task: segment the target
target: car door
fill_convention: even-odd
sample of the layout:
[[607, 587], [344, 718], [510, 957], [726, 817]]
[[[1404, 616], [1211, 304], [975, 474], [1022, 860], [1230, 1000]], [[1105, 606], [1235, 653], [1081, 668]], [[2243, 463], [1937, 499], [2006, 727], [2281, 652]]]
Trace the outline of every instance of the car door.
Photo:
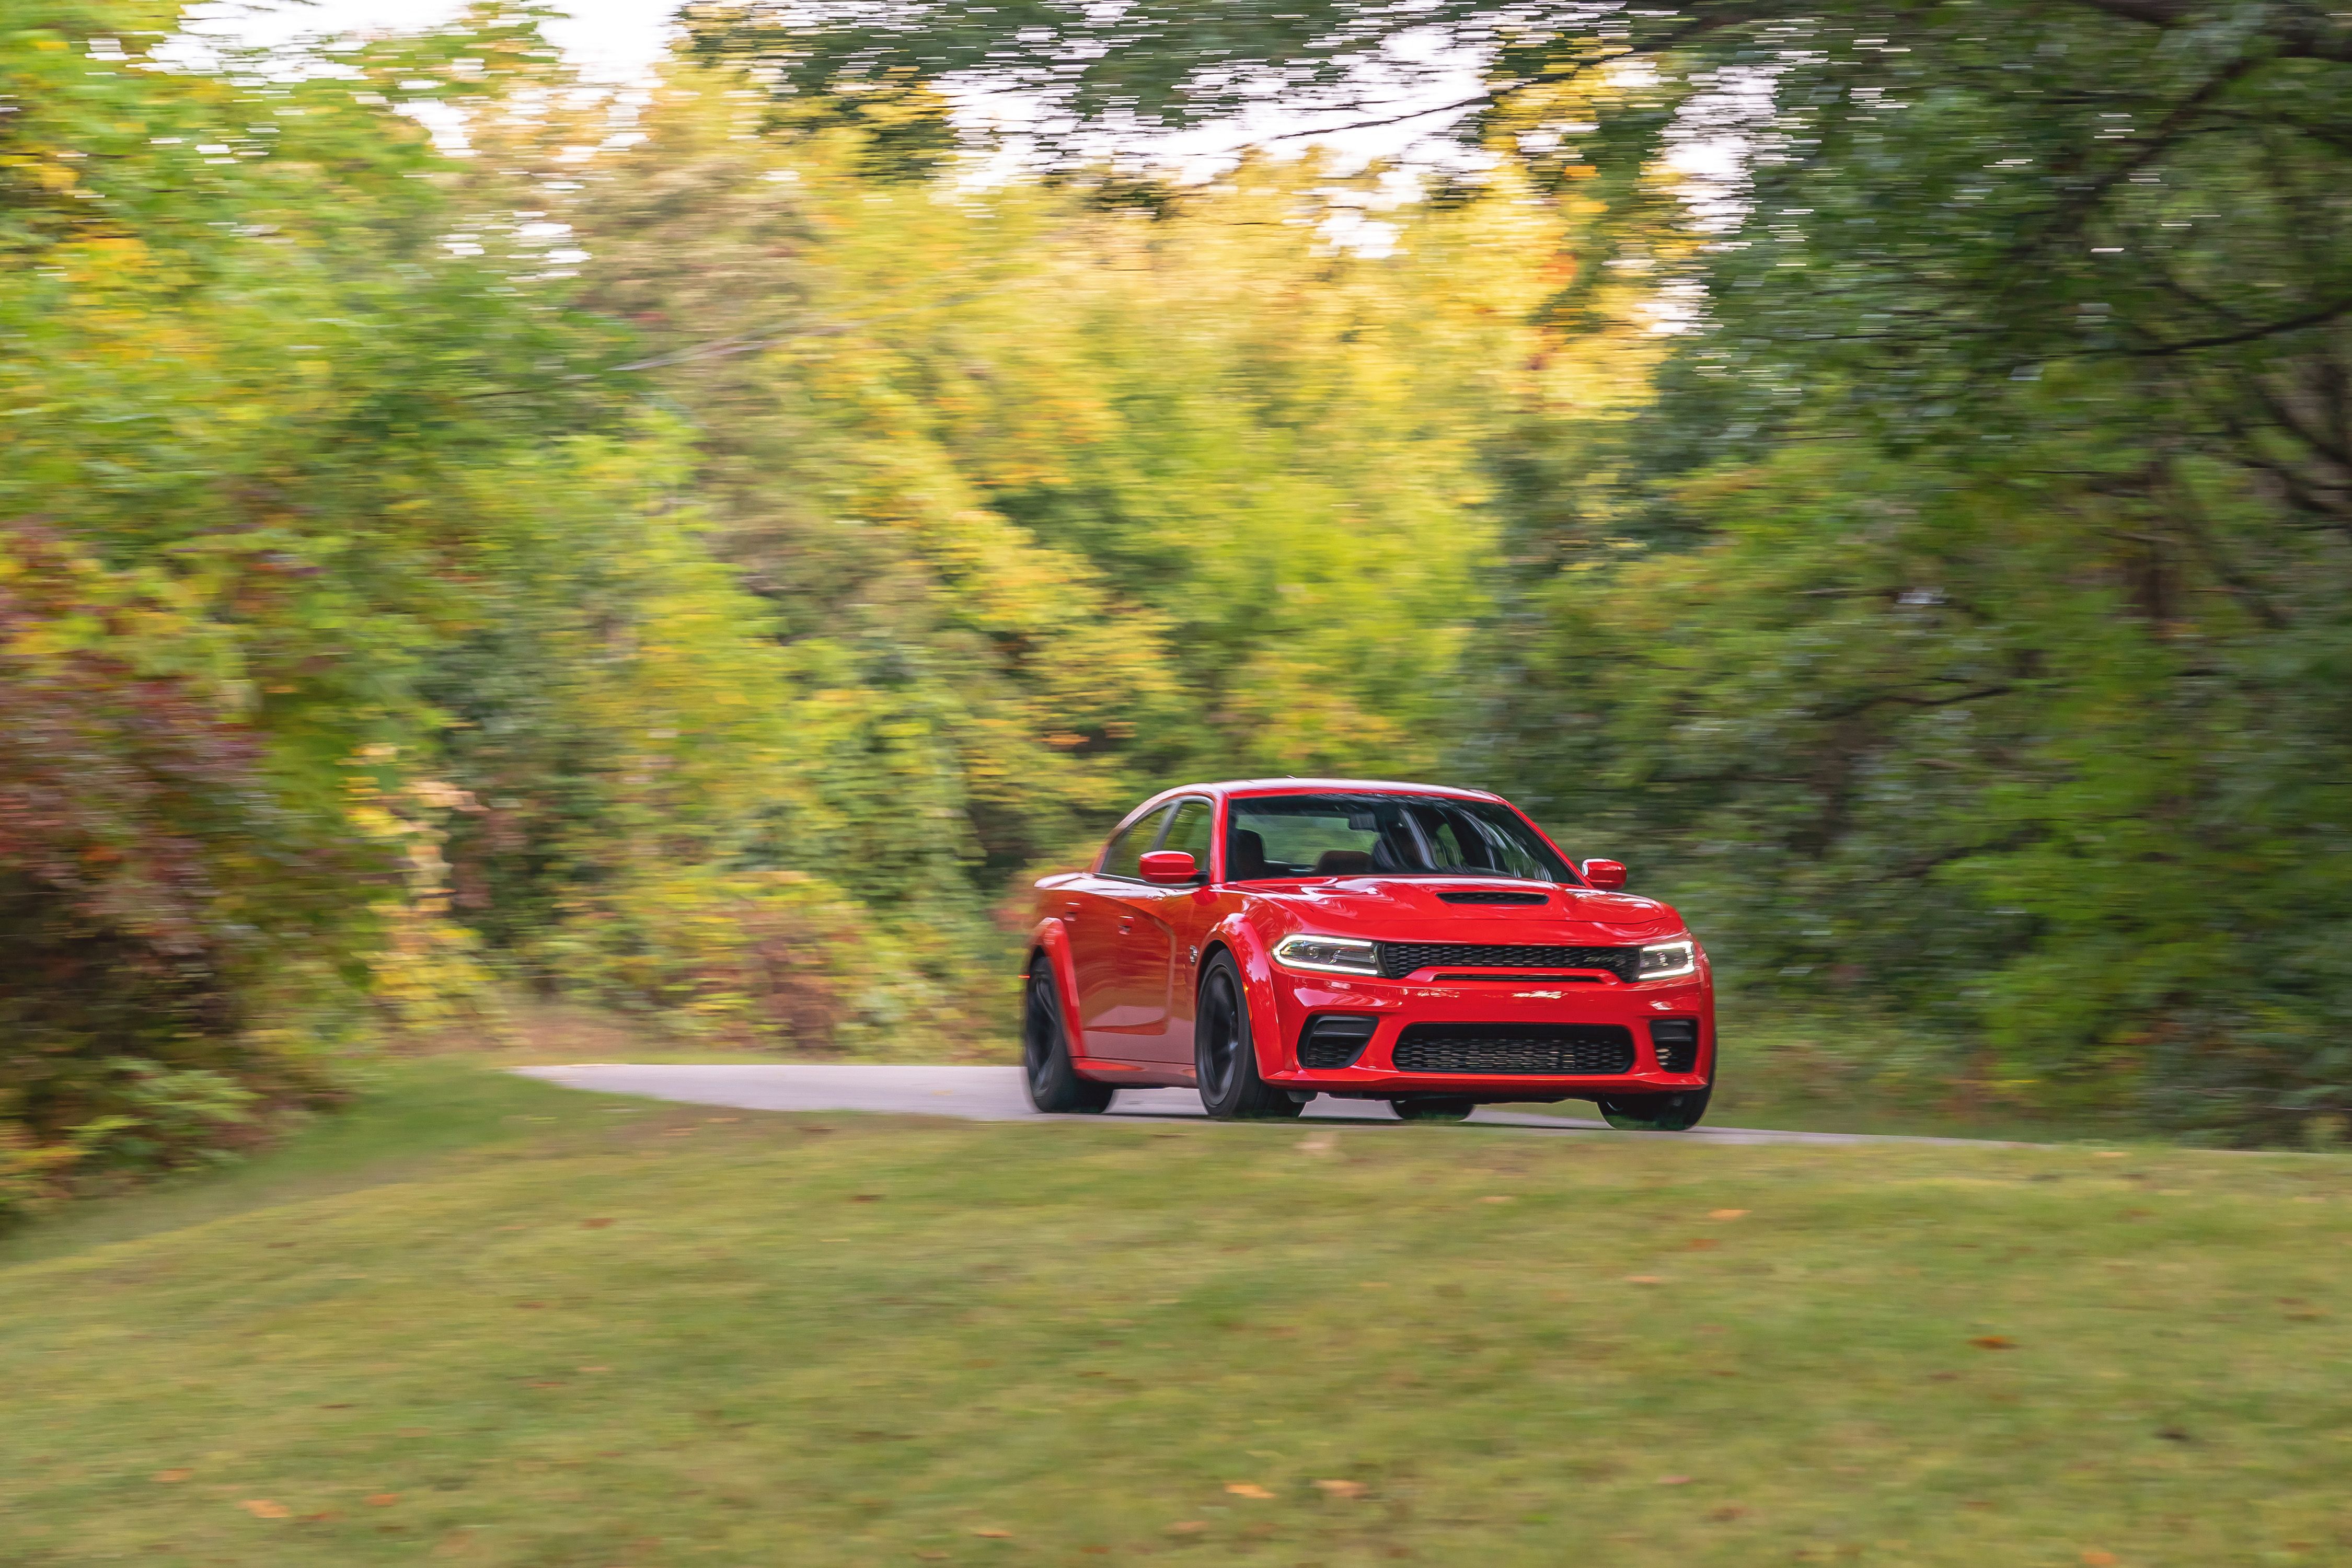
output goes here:
[[[1165, 990], [1165, 1027], [1150, 1046], [1146, 1058], [1165, 1065], [1190, 1067], [1193, 1057], [1192, 1022], [1198, 946], [1213, 919], [1214, 904], [1199, 885], [1147, 887], [1126, 898], [1141, 921], [1148, 919], [1162, 930], [1167, 959], [1160, 980]], [[1210, 873], [1214, 816], [1213, 802], [1202, 797], [1179, 799], [1156, 847], [1192, 854], [1202, 884]]]
[[[1079, 1025], [1087, 1055], [1141, 1061], [1156, 1038], [1165, 1033], [1167, 943], [1164, 925], [1141, 917], [1130, 895], [1149, 886], [1140, 879], [1139, 857], [1154, 845], [1172, 808], [1164, 805], [1126, 825], [1110, 841], [1097, 869], [1066, 889], [1065, 928], [1069, 941], [1079, 1004]], [[1158, 984], [1141, 983], [1142, 972], [1157, 965]]]

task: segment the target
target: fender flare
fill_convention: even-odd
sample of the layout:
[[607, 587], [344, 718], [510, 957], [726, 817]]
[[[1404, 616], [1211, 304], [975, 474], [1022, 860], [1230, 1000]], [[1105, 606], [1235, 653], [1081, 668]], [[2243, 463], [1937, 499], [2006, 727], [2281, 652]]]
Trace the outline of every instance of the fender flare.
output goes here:
[[1079, 1021], [1080, 1016], [1073, 956], [1070, 952], [1066, 931], [1061, 921], [1054, 918], [1041, 921], [1033, 932], [1030, 947], [1031, 962], [1042, 955], [1051, 968], [1059, 996], [1065, 1032], [1074, 1063], [1089, 1059]]
[[1278, 1008], [1269, 951], [1262, 937], [1238, 910], [1221, 921], [1208, 932], [1202, 946], [1219, 945], [1230, 952], [1242, 976], [1244, 1004], [1249, 1009], [1252, 1042], [1261, 1074], [1285, 1070], [1286, 1057], [1281, 1037]]

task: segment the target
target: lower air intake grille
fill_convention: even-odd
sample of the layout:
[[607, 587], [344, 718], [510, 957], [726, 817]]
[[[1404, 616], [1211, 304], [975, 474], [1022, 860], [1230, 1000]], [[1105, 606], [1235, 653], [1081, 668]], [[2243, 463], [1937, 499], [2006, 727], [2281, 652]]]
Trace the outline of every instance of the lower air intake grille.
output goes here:
[[1402, 978], [1421, 969], [1433, 966], [1485, 970], [1522, 969], [1600, 969], [1613, 973], [1620, 981], [1633, 982], [1639, 973], [1640, 948], [1633, 946], [1541, 946], [1381, 942], [1379, 947], [1381, 973], [1390, 979]]
[[1652, 1020], [1649, 1026], [1650, 1035], [1661, 1069], [1667, 1072], [1685, 1073], [1695, 1071], [1698, 1053], [1697, 1022], [1690, 1019]]
[[1311, 1017], [1302, 1033], [1298, 1055], [1301, 1068], [1325, 1069], [1340, 1068], [1352, 1066], [1377, 1028], [1377, 1018], [1361, 1015], [1325, 1014]]
[[1412, 1072], [1515, 1075], [1519, 1074], [1605, 1075], [1630, 1072], [1634, 1065], [1634, 1044], [1629, 1029], [1611, 1025], [1466, 1025], [1415, 1024], [1402, 1030], [1391, 1057], [1397, 1071]]

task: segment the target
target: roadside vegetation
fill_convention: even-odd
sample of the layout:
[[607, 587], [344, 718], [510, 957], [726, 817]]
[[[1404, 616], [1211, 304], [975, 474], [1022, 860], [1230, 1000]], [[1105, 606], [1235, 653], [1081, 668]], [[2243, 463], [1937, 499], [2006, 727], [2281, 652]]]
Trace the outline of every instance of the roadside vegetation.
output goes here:
[[[2350, 847], [2352, 222], [2347, 26], [2309, 5], [1715, 5], [1614, 12], [1360, 5], [847, 8], [696, 4], [658, 88], [639, 99], [583, 88], [523, 10], [486, 2], [416, 35], [318, 39], [268, 58], [188, 48], [170, 0], [28, 0], [0, 26], [0, 1217], [250, 1150], [352, 1094], [351, 1064], [391, 1041], [499, 1033], [508, 995], [618, 1013], [694, 1048], [907, 1059], [1001, 1043], [1013, 997], [1008, 896], [1088, 850], [1125, 805], [1180, 778], [1276, 773], [1429, 776], [1503, 789], [1580, 855], [1613, 854], [1687, 913], [1767, 1040], [1853, 1096], [2248, 1145], [2327, 1146], [2352, 1132]], [[1358, 118], [1367, 58], [1412, 76], [1434, 28], [1491, 62], [1473, 101], [1391, 167], [1264, 149], [1187, 172], [1154, 160], [1155, 135], [1242, 110], [1266, 88]], [[967, 67], [1024, 84], [1049, 112], [1009, 141], [958, 110]]]
[[1192, 1562], [1509, 1563], [2321, 1564], [2352, 1553], [2346, 1500], [2352, 1166], [2342, 1155], [2236, 1155], [2162, 1148], [1740, 1147], [1622, 1135], [1558, 1138], [1465, 1128], [961, 1123], [732, 1111], [580, 1094], [446, 1058], [386, 1067], [360, 1105], [227, 1176], [93, 1204], [12, 1239], [0, 1253], [0, 1510], [12, 1565], [466, 1562], [558, 1564]]

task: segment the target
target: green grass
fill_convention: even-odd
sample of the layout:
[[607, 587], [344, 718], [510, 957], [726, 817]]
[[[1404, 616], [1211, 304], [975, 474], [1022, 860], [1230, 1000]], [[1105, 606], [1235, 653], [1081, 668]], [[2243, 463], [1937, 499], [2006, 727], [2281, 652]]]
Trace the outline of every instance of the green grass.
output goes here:
[[1476, 1128], [949, 1123], [836, 1115], [764, 1116], [580, 1095], [444, 1059], [391, 1067], [360, 1110], [224, 1179], [89, 1206], [14, 1238], [0, 1259], [0, 1560], [8, 1563], [887, 1564], [1166, 1561], [1203, 1564], [2215, 1564], [2352, 1561], [2352, 1162], [2336, 1155], [2228, 1155], [2159, 1149], [1751, 1148], [1660, 1138], [1549, 1138]]

